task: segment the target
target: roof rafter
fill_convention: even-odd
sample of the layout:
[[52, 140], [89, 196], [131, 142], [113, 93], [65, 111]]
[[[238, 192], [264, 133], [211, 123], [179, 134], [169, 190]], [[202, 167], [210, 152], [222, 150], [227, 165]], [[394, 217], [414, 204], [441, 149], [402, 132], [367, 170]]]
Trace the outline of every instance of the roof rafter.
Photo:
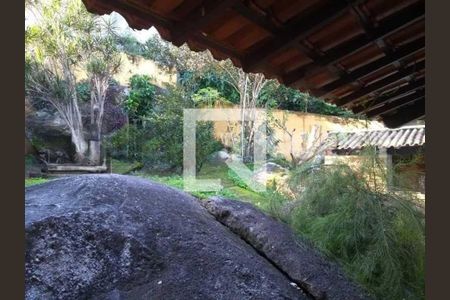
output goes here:
[[313, 90], [312, 93], [317, 97], [327, 96], [331, 92], [340, 87], [351, 83], [361, 78], [369, 75], [395, 62], [399, 61], [416, 53], [423, 50], [425, 46], [425, 40], [423, 37], [418, 39], [407, 45], [403, 46], [389, 55], [387, 55], [371, 63], [370, 63], [342, 76], [337, 80], [325, 85], [317, 90]]
[[425, 107], [425, 99], [423, 98], [414, 103], [414, 105], [406, 107], [401, 109], [394, 115], [382, 116], [382, 119], [387, 126], [392, 128], [400, 126], [404, 124], [418, 119], [424, 117]]
[[[294, 0], [279, 1], [235, 0], [186, 0], [149, 2], [145, 0], [82, 0], [90, 12], [104, 14], [116, 11], [124, 16], [133, 29], [146, 29], [154, 25], [162, 38], [178, 46], [184, 43], [193, 51], [210, 50], [214, 58], [219, 60], [229, 58], [236, 67], [241, 67], [247, 72], [262, 72], [268, 78], [276, 78], [280, 83], [302, 90], [306, 89], [316, 96], [325, 97], [339, 105], [352, 107], [354, 111], [372, 114], [382, 111], [382, 116], [388, 117], [393, 113], [404, 110], [412, 103], [406, 101], [423, 88], [424, 68], [424, 0], [377, 0], [375, 6], [372, 0], [321, 0], [306, 3]], [[389, 109], [397, 105], [393, 112]]]
[[346, 106], [367, 95], [382, 89], [388, 85], [389, 85], [405, 78], [406, 77], [411, 76], [424, 69], [425, 65], [424, 61], [423, 61], [408, 67], [402, 68], [397, 72], [387, 77], [365, 87], [359, 89], [349, 95], [339, 99], [336, 102], [337, 105], [342, 106]]
[[425, 81], [423, 77], [421, 79], [411, 82], [407, 86], [403, 86], [392, 92], [382, 95], [375, 99], [372, 99], [351, 109], [355, 113], [365, 113], [373, 109], [377, 108], [381, 105], [385, 103], [391, 102], [410, 94], [420, 89], [423, 89], [425, 85]]
[[[148, 29], [148, 27], [142, 27], [137, 24], [130, 19], [131, 16], [136, 17], [148, 23], [152, 23], [158, 26], [161, 26], [169, 30], [173, 30], [174, 23], [159, 15], [150, 11], [144, 11], [134, 6], [118, 0], [108, 0], [109, 4], [114, 5], [114, 10], [121, 14], [133, 28], [138, 29]], [[91, 3], [96, 3], [96, 1], [87, 0], [83, 0], [87, 10], [92, 13], [99, 13], [99, 7]], [[104, 8], [101, 13], [111, 13], [113, 10], [109, 8]]]
[[213, 20], [224, 13], [228, 9], [241, 0], [223, 0], [221, 1], [207, 1], [188, 15], [184, 21], [180, 22], [177, 26], [180, 30], [172, 32], [172, 43], [177, 46], [181, 46], [186, 40], [186, 35], [195, 34]]
[[[234, 10], [251, 22], [262, 28], [273, 36], [277, 36], [282, 33], [282, 29], [278, 27], [268, 18], [266, 16], [262, 16], [258, 14], [241, 2], [239, 2], [234, 5]], [[313, 60], [318, 58], [320, 56], [314, 50], [305, 45], [301, 41], [295, 45], [298, 49], [311, 59]]]
[[407, 96], [386, 104], [381, 107], [372, 110], [367, 113], [367, 117], [372, 118], [398, 109], [404, 106], [417, 101], [423, 98], [424, 98], [425, 94], [423, 90], [422, 91], [418, 91]]
[[370, 44], [374, 43], [419, 21], [424, 19], [424, 4], [420, 2], [411, 6], [406, 9], [394, 14], [383, 21], [381, 26], [374, 29], [370, 38], [366, 35], [360, 36], [342, 44], [342, 45], [329, 50], [321, 59], [317, 60], [312, 63], [283, 75], [283, 80], [285, 84], [297, 87], [305, 83], [302, 80], [305, 75], [316, 72], [322, 68], [330, 65], [335, 64], [344, 58], [349, 56], [366, 47]]
[[243, 63], [243, 67], [244, 71], [249, 72], [256, 71], [270, 59], [280, 52], [291, 47], [306, 37], [313, 32], [327, 25], [331, 21], [337, 18], [345, 12], [349, 5], [343, 1], [334, 1], [323, 8], [320, 12], [303, 17], [286, 25], [285, 28], [280, 31], [275, 38], [264, 45], [260, 49], [248, 54]]

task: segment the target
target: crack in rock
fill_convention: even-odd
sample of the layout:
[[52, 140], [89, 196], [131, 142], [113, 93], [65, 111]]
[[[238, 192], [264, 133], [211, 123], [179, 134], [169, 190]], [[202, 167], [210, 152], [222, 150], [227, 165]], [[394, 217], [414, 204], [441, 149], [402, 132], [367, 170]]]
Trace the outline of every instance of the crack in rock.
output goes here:
[[331, 262], [326, 258], [308, 242], [296, 236], [294, 232], [284, 224], [266, 215], [248, 203], [217, 197], [213, 197], [200, 202], [216, 219], [249, 244], [266, 259], [280, 270], [283, 274], [315, 299], [353, 299], [357, 300], [364, 299], [371, 299], [363, 289], [346, 277], [338, 265]]

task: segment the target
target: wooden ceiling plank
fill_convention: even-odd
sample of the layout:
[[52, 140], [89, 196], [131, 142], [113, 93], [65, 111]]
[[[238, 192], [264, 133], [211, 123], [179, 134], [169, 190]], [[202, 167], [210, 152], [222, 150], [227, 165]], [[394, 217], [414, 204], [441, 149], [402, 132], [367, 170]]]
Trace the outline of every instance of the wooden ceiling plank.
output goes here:
[[351, 83], [363, 77], [367, 76], [376, 72], [390, 64], [400, 61], [423, 50], [425, 46], [425, 38], [420, 38], [407, 45], [403, 46], [389, 55], [383, 57], [373, 62], [359, 68], [350, 73], [346, 73], [337, 80], [330, 83], [324, 86], [317, 90], [312, 90], [311, 93], [317, 97], [326, 97], [330, 93], [340, 87]]
[[256, 25], [262, 28], [266, 31], [272, 35], [276, 35], [279, 31], [278, 27], [266, 16], [263, 16], [257, 13], [248, 7], [243, 3], [243, 2], [239, 1], [233, 6], [233, 10], [237, 12], [237, 13], [251, 22]]
[[[281, 29], [274, 24], [269, 17], [260, 15], [255, 12], [248, 7], [242, 2], [238, 2], [233, 7], [235, 11], [248, 20], [254, 24], [262, 28], [273, 36], [277, 36], [283, 33]], [[295, 45], [301, 52], [307, 56], [312, 60], [318, 59], [319, 55], [315, 51], [302, 43], [299, 43]]]
[[422, 78], [413, 82], [412, 82], [405, 86], [399, 88], [395, 91], [386, 95], [382, 95], [375, 99], [372, 99], [351, 109], [355, 113], [365, 113], [385, 103], [399, 99], [408, 95], [420, 89], [423, 89], [425, 85], [425, 80]]
[[401, 126], [409, 122], [422, 118], [425, 114], [425, 99], [423, 98], [417, 101], [414, 105], [404, 108], [403, 108], [398, 111], [393, 115], [386, 116], [382, 116], [383, 121], [387, 127], [394, 128]]
[[196, 9], [187, 16], [185, 20], [176, 24], [178, 30], [172, 34], [172, 43], [176, 45], [176, 46], [180, 46], [187, 40], [186, 36], [191, 34], [195, 34], [209, 23], [225, 12], [225, 11], [241, 0], [223, 0], [221, 1], [205, 1], [206, 5], [202, 5], [197, 9]]
[[424, 69], [425, 65], [424, 60], [414, 65], [404, 68], [399, 69], [399, 71], [385, 78], [367, 86], [359, 89], [351, 94], [342, 98], [337, 100], [336, 103], [339, 106], [347, 106], [352, 103], [364, 96], [382, 89], [386, 86], [390, 84], [394, 83], [406, 77], [411, 76], [420, 71]]
[[283, 76], [284, 82], [289, 85], [293, 85], [307, 75], [316, 72], [320, 69], [336, 63], [345, 58], [359, 51], [368, 45], [374, 43], [419, 21], [424, 19], [424, 10], [423, 5], [416, 4], [391, 16], [386, 20], [383, 21], [381, 26], [373, 30], [371, 37], [365, 36], [360, 36], [342, 44], [342, 45], [328, 51], [320, 60], [316, 60], [315, 62], [288, 73]]
[[366, 114], [368, 118], [373, 118], [386, 113], [391, 112], [412, 103], [422, 99], [424, 98], [424, 91], [415, 93], [400, 99], [399, 101], [394, 101], [383, 106], [379, 108], [375, 109], [371, 111]]
[[334, 1], [317, 13], [309, 15], [288, 24], [278, 33], [276, 37], [252, 53], [248, 54], [243, 64], [244, 71], [251, 72], [258, 70], [263, 65], [265, 65], [268, 60], [277, 54], [291, 47], [315, 31], [325, 26], [330, 22], [343, 14], [349, 6], [343, 1]]

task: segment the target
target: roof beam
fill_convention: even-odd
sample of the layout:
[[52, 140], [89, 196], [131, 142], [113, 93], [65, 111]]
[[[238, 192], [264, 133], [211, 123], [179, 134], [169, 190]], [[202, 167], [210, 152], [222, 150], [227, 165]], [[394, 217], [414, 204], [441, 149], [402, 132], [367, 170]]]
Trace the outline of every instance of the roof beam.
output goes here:
[[411, 106], [403, 108], [397, 112], [393, 115], [386, 116], [382, 116], [382, 119], [386, 126], [392, 128], [398, 127], [407, 123], [413, 121], [422, 117], [425, 115], [425, 99], [423, 98], [416, 102]]
[[293, 46], [301, 40], [305, 38], [313, 32], [325, 26], [330, 22], [343, 14], [348, 7], [348, 4], [343, 1], [333, 1], [324, 7], [319, 13], [311, 14], [292, 22], [286, 25], [284, 29], [280, 30], [276, 37], [264, 45], [258, 50], [247, 55], [243, 64], [244, 71], [248, 72], [252, 72], [256, 71], [270, 59], [280, 52]]
[[197, 9], [192, 12], [181, 22], [176, 24], [179, 29], [178, 31], [172, 32], [172, 43], [177, 46], [181, 46], [186, 40], [186, 35], [194, 34], [198, 31], [207, 26], [207, 24], [224, 13], [228, 9], [241, 0], [224, 0], [222, 1], [205, 1], [205, 4], [203, 4]]
[[359, 68], [351, 72], [344, 75], [337, 80], [325, 85], [317, 90], [312, 90], [311, 93], [317, 97], [321, 97], [326, 96], [331, 92], [340, 87], [351, 83], [361, 78], [369, 75], [393, 63], [397, 62], [406, 58], [423, 50], [425, 46], [425, 38], [422, 37], [405, 46], [403, 46], [397, 50], [392, 53], [391, 55], [387, 55], [373, 62]]
[[[233, 7], [235, 11], [248, 20], [255, 24], [269, 33], [273, 36], [277, 36], [283, 33], [280, 27], [275, 26], [273, 22], [268, 17], [259, 15], [257, 14], [243, 3], [238, 1]], [[311, 59], [313, 60], [318, 58], [319, 56], [315, 51], [307, 46], [300, 42], [294, 46], [298, 48], [298, 49]]]
[[352, 111], [355, 113], [364, 113], [369, 111], [385, 103], [390, 102], [403, 97], [412, 93], [419, 89], [423, 89], [425, 85], [425, 80], [423, 78], [416, 81], [412, 82], [405, 86], [401, 87], [392, 93], [388, 93], [377, 98], [366, 102], [353, 108]]
[[349, 95], [339, 99], [335, 103], [339, 106], [348, 105], [363, 97], [364, 96], [382, 89], [387, 86], [400, 80], [406, 77], [413, 75], [419, 71], [423, 70], [426, 62], [422, 61], [418, 63], [408, 67], [399, 69], [399, 71], [387, 77], [369, 85], [365, 87], [359, 89]]
[[234, 11], [238, 12], [237, 13], [245, 18], [251, 22], [262, 28], [269, 33], [273, 35], [275, 35], [279, 32], [279, 28], [277, 28], [269, 18], [256, 13], [242, 2], [238, 1], [233, 7]]
[[372, 118], [398, 109], [404, 106], [417, 101], [423, 98], [424, 98], [425, 94], [423, 90], [422, 90], [409, 95], [392, 102], [388, 103], [383, 106], [376, 109], [372, 110], [367, 113], [366, 112], [367, 117]]
[[405, 9], [389, 17], [381, 22], [381, 26], [372, 30], [370, 37], [366, 35], [359, 36], [332, 49], [323, 55], [321, 59], [283, 75], [283, 80], [285, 84], [299, 86], [295, 84], [302, 80], [304, 76], [316, 72], [320, 69], [335, 64], [344, 58], [351, 55], [364, 48], [369, 44], [377, 42], [390, 35], [403, 29], [420, 20], [424, 19], [424, 4], [422, 1]]

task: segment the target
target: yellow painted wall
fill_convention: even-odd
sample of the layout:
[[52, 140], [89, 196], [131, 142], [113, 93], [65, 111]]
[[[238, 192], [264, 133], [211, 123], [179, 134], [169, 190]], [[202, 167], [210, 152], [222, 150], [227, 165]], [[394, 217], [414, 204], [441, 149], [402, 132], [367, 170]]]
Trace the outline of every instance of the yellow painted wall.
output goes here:
[[[375, 121], [368, 121], [314, 114], [281, 110], [275, 110], [272, 116], [282, 124], [285, 117], [285, 126], [290, 133], [295, 129], [293, 133], [293, 143], [294, 155], [304, 150], [304, 146], [302, 135], [309, 134], [314, 126], [319, 126], [318, 130], [320, 134], [320, 140], [325, 139], [327, 131], [347, 131], [366, 128], [370, 129], [383, 128], [382, 123]], [[276, 153], [282, 154], [285, 158], [290, 160], [290, 152], [291, 144], [289, 135], [283, 130], [275, 126], [271, 126], [274, 130], [274, 136], [279, 142], [275, 150]], [[215, 122], [215, 136], [224, 144], [231, 147], [232, 141], [231, 136], [239, 133], [239, 126], [233, 127], [234, 133], [229, 132], [230, 130], [226, 128], [231, 124], [227, 122]]]

